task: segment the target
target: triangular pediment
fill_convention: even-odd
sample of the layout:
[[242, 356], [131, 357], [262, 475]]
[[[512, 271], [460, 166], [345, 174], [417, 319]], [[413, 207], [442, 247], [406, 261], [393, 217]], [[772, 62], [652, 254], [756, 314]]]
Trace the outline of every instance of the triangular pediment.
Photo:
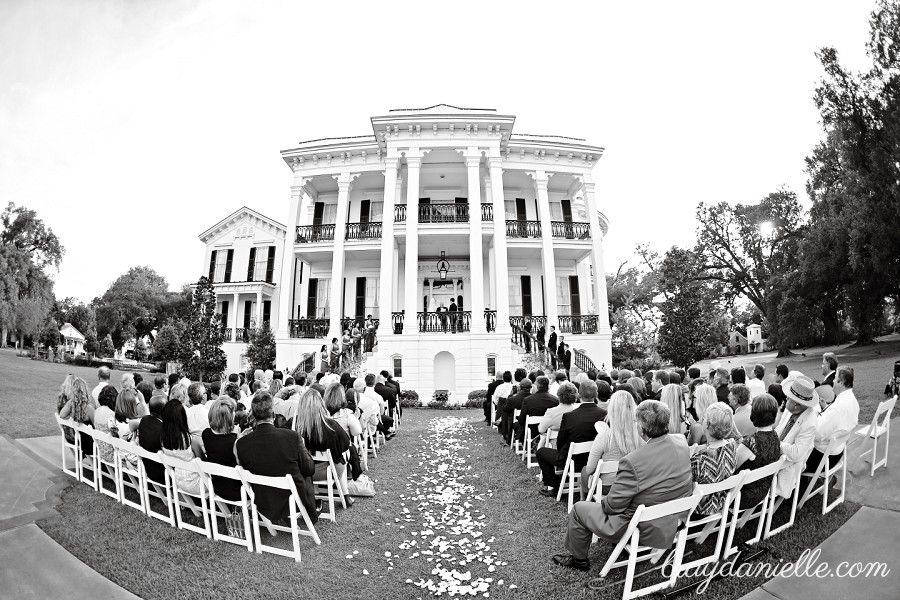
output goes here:
[[199, 239], [205, 243], [212, 244], [220, 243], [244, 237], [251, 237], [260, 241], [273, 240], [283, 240], [286, 236], [287, 231], [285, 226], [280, 223], [246, 207], [242, 207], [200, 235]]

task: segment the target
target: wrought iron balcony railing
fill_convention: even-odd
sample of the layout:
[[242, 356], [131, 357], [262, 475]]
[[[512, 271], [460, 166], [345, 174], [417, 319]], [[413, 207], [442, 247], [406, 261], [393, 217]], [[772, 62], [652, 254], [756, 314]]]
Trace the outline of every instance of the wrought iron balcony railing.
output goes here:
[[493, 221], [493, 205], [490, 203], [481, 203], [481, 221]]
[[541, 238], [542, 234], [540, 221], [530, 221], [506, 220], [506, 229], [507, 237], [514, 238]]
[[320, 225], [305, 225], [296, 227], [296, 243], [309, 243], [333, 241], [335, 233], [335, 224], [322, 224]]
[[468, 204], [420, 204], [418, 208], [418, 217], [420, 223], [465, 223], [469, 222], [469, 208]]
[[551, 221], [552, 238], [572, 239], [579, 240], [590, 239], [590, 224], [585, 222]]
[[370, 222], [366, 223], [347, 223], [345, 238], [347, 240], [374, 240], [381, 239], [382, 235], [382, 222]]
[[568, 334], [595, 334], [598, 330], [598, 315], [559, 315], [559, 328], [560, 332]]
[[471, 311], [443, 311], [439, 312], [417, 312], [419, 332], [432, 332], [447, 333], [470, 332], [471, 316]]
[[327, 336], [329, 325], [329, 319], [325, 318], [321, 319], [315, 318], [302, 318], [298, 319], [291, 319], [288, 321], [289, 325], [290, 338], [323, 338]]

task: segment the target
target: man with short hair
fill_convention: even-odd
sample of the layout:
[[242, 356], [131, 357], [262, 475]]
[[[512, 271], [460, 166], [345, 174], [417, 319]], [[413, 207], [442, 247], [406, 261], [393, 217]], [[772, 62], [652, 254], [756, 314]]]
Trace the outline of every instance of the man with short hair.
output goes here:
[[728, 370], [720, 367], [714, 370], [712, 384], [716, 391], [718, 401], [728, 404], [729, 402], [729, 382], [730, 376]]
[[688, 386], [696, 379], [700, 378], [701, 372], [698, 367], [690, 367], [687, 372], [688, 377], [683, 383]]
[[495, 375], [495, 380], [488, 384], [486, 397], [483, 405], [483, 409], [485, 417], [485, 423], [491, 424], [492, 405], [497, 406], [493, 396], [497, 387], [503, 383], [503, 372], [498, 370]]
[[503, 371], [502, 380], [500, 384], [496, 386], [493, 395], [494, 400], [496, 404], [496, 416], [499, 417], [508, 398], [513, 392], [514, 386], [512, 382], [513, 377], [511, 371]]
[[377, 417], [378, 419], [377, 430], [384, 434], [386, 439], [389, 440], [395, 436], [390, 430], [394, 422], [392, 418], [383, 414], [387, 409], [387, 403], [384, 398], [377, 393], [374, 388], [376, 378], [375, 374], [367, 373], [363, 380], [365, 388], [362, 394], [378, 406]]
[[531, 395], [532, 383], [530, 379], [526, 377], [519, 382], [517, 392], [507, 397], [507, 400], [500, 415], [500, 424], [499, 429], [504, 438], [506, 444], [510, 445], [513, 431], [513, 419], [515, 410], [521, 410], [523, 402], [527, 397]]
[[560, 369], [553, 374], [552, 378], [548, 378], [550, 382], [550, 384], [547, 391], [555, 397], [557, 397], [559, 388], [561, 384], [567, 381], [567, 376], [565, 372]]
[[98, 370], [98, 376], [99, 384], [91, 391], [95, 404], [99, 401], [99, 395], [101, 390], [109, 384], [110, 376], [110, 369], [106, 366], [101, 366]]
[[825, 379], [820, 383], [816, 382], [816, 387], [823, 385], [834, 386], [835, 376], [838, 366], [838, 362], [834, 353], [832, 352], [825, 352], [822, 357], [822, 361], [821, 372]]
[[746, 373], [743, 367], [736, 367], [731, 370], [730, 376], [731, 384], [746, 384]]
[[550, 332], [547, 346], [550, 356], [550, 362], [555, 370], [557, 363], [557, 337], [556, 330], [555, 326], [550, 325]]
[[767, 389], [767, 392], [775, 398], [779, 406], [779, 411], [783, 408], [786, 401], [786, 397], [783, 391], [781, 384], [788, 378], [789, 372], [788, 367], [784, 364], [780, 364], [776, 366], [775, 377], [775, 383], [770, 384]]
[[168, 375], [168, 387], [170, 391], [174, 386], [178, 384], [182, 376], [176, 372]]
[[[613, 544], [618, 543], [628, 526], [638, 505], [651, 506], [692, 495], [694, 485], [691, 474], [690, 451], [684, 436], [668, 435], [669, 409], [661, 402], [647, 399], [636, 408], [635, 416], [643, 436], [648, 438], [648, 442], [620, 459], [617, 473], [608, 494], [603, 497], [601, 502], [577, 502], [569, 514], [565, 545], [572, 555], [554, 555], [553, 562], [559, 565], [584, 571], [591, 569], [588, 555], [593, 535]], [[672, 515], [643, 524], [641, 528], [641, 545], [653, 548], [669, 549], [679, 527], [679, 515]]]
[[[162, 449], [161, 444], [162, 418], [161, 413], [167, 401], [167, 395], [154, 394], [148, 403], [149, 414], [141, 418], [138, 428], [138, 442], [140, 447], [154, 455]], [[164, 467], [160, 462], [142, 458], [146, 473], [150, 480], [161, 484], [165, 483]], [[155, 381], [162, 378], [165, 383], [165, 375], [158, 375]]]
[[[859, 412], [859, 405], [853, 391], [854, 373], [852, 367], [842, 366], [837, 369], [833, 387], [835, 395], [833, 402], [824, 406], [820, 405], [814, 440], [814, 447], [806, 463], [806, 472], [814, 473], [826, 450], [831, 440], [841, 433], [854, 430], [858, 424]], [[829, 465], [832, 466], [838, 462], [846, 449], [841, 448], [838, 452], [829, 456]], [[824, 394], [824, 389], [819, 391]]]
[[[538, 377], [535, 385], [536, 391], [523, 400], [521, 411], [517, 422], [516, 433], [516, 439], [521, 442], [524, 442], [526, 423], [527, 416], [543, 416], [548, 409], [559, 404], [558, 400], [548, 392], [549, 384], [549, 379], [545, 376]], [[539, 435], [536, 423], [530, 429], [528, 433], [533, 439]]]
[[[235, 455], [240, 466], [254, 474], [275, 477], [290, 475], [294, 481], [302, 503], [312, 522], [317, 522], [318, 514], [312, 477], [315, 472], [315, 465], [301, 435], [292, 429], [275, 427], [271, 393], [263, 390], [254, 395], [250, 408], [257, 424], [252, 431], [237, 440], [234, 447]], [[260, 513], [272, 522], [290, 516], [290, 492], [264, 487], [254, 487], [256, 505]]]
[[383, 370], [376, 378], [374, 388], [375, 392], [386, 401], [387, 405], [388, 414], [392, 415], [397, 405], [397, 400], [398, 400], [395, 388], [391, 385], [387, 385], [387, 371]]
[[653, 372], [653, 378], [651, 382], [651, 387], [652, 399], [657, 400], [661, 399], [662, 388], [670, 383], [670, 378], [668, 372], [660, 369]]
[[559, 336], [559, 345], [557, 353], [562, 368], [569, 372], [571, 368], [571, 364], [572, 356], [569, 344], [564, 343], [563, 336]]
[[779, 435], [782, 453], [786, 459], [785, 465], [777, 476], [776, 490], [778, 495], [785, 498], [789, 497], [794, 491], [798, 475], [804, 468], [809, 454], [813, 448], [818, 418], [818, 403], [815, 397], [814, 384], [810, 378], [801, 375], [794, 379], [787, 379], [781, 384], [786, 397], [785, 408], [774, 431]]
[[164, 403], [168, 398], [168, 390], [167, 379], [165, 375], [161, 374], [157, 374], [154, 380], [154, 389], [151, 398], [156, 397], [162, 397]]
[[750, 400], [752, 400], [759, 395], [766, 392], [766, 387], [763, 381], [765, 374], [765, 367], [760, 364], [756, 364], [750, 372], [750, 378], [747, 384], [750, 394]]

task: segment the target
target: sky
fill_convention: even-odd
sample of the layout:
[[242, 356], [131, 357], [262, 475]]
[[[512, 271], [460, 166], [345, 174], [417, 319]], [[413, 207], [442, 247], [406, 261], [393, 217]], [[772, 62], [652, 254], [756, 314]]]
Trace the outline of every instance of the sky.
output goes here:
[[604, 248], [608, 272], [624, 261], [635, 265], [634, 247], [645, 242], [661, 253], [672, 245], [693, 246], [698, 202], [754, 203], [784, 185], [805, 199], [804, 158], [823, 134], [812, 96], [821, 72], [815, 50], [832, 45], [853, 71], [867, 68], [868, 17], [875, 1], [626, 2], [315, 2], [4, 0], [0, 3], [0, 201], [32, 208], [59, 237], [67, 252], [55, 278], [55, 295], [89, 302], [132, 266], [147, 265], [163, 275], [174, 290], [204, 273], [202, 232], [244, 204], [283, 223], [287, 220], [292, 174], [278, 153], [306, 139], [372, 134], [369, 118], [392, 109], [446, 104], [490, 108], [516, 116], [515, 132], [580, 137], [606, 149], [594, 172], [599, 207], [611, 221]]

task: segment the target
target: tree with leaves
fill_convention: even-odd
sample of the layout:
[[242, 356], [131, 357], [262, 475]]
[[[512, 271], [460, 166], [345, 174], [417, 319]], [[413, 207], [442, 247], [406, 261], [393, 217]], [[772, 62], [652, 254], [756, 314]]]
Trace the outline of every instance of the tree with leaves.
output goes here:
[[106, 358], [113, 357], [116, 351], [111, 335], [107, 334], [103, 339], [100, 345], [100, 352], [101, 356]]
[[268, 322], [264, 322], [262, 327], [250, 330], [249, 335], [249, 341], [247, 349], [247, 356], [252, 369], [260, 369], [264, 370], [271, 369], [275, 369], [276, 347], [274, 334]]
[[151, 359], [166, 362], [178, 361], [182, 353], [181, 348], [185, 325], [180, 321], [170, 321], [159, 329], [156, 337], [153, 342], [151, 350]]
[[183, 368], [191, 379], [203, 381], [220, 376], [227, 366], [227, 358], [221, 347], [224, 342], [224, 331], [221, 314], [217, 312], [216, 292], [213, 285], [205, 275], [199, 279], [194, 289], [192, 305], [181, 348], [181, 360]]
[[621, 263], [614, 273], [607, 274], [608, 305], [612, 337], [613, 364], [618, 365], [624, 362], [631, 364], [639, 364], [653, 354], [655, 343], [655, 336], [658, 329], [659, 315], [654, 299], [658, 294], [658, 276], [647, 260], [653, 260], [654, 254], [645, 246], [638, 246], [638, 253], [645, 258], [642, 266], [627, 266], [626, 262]]

